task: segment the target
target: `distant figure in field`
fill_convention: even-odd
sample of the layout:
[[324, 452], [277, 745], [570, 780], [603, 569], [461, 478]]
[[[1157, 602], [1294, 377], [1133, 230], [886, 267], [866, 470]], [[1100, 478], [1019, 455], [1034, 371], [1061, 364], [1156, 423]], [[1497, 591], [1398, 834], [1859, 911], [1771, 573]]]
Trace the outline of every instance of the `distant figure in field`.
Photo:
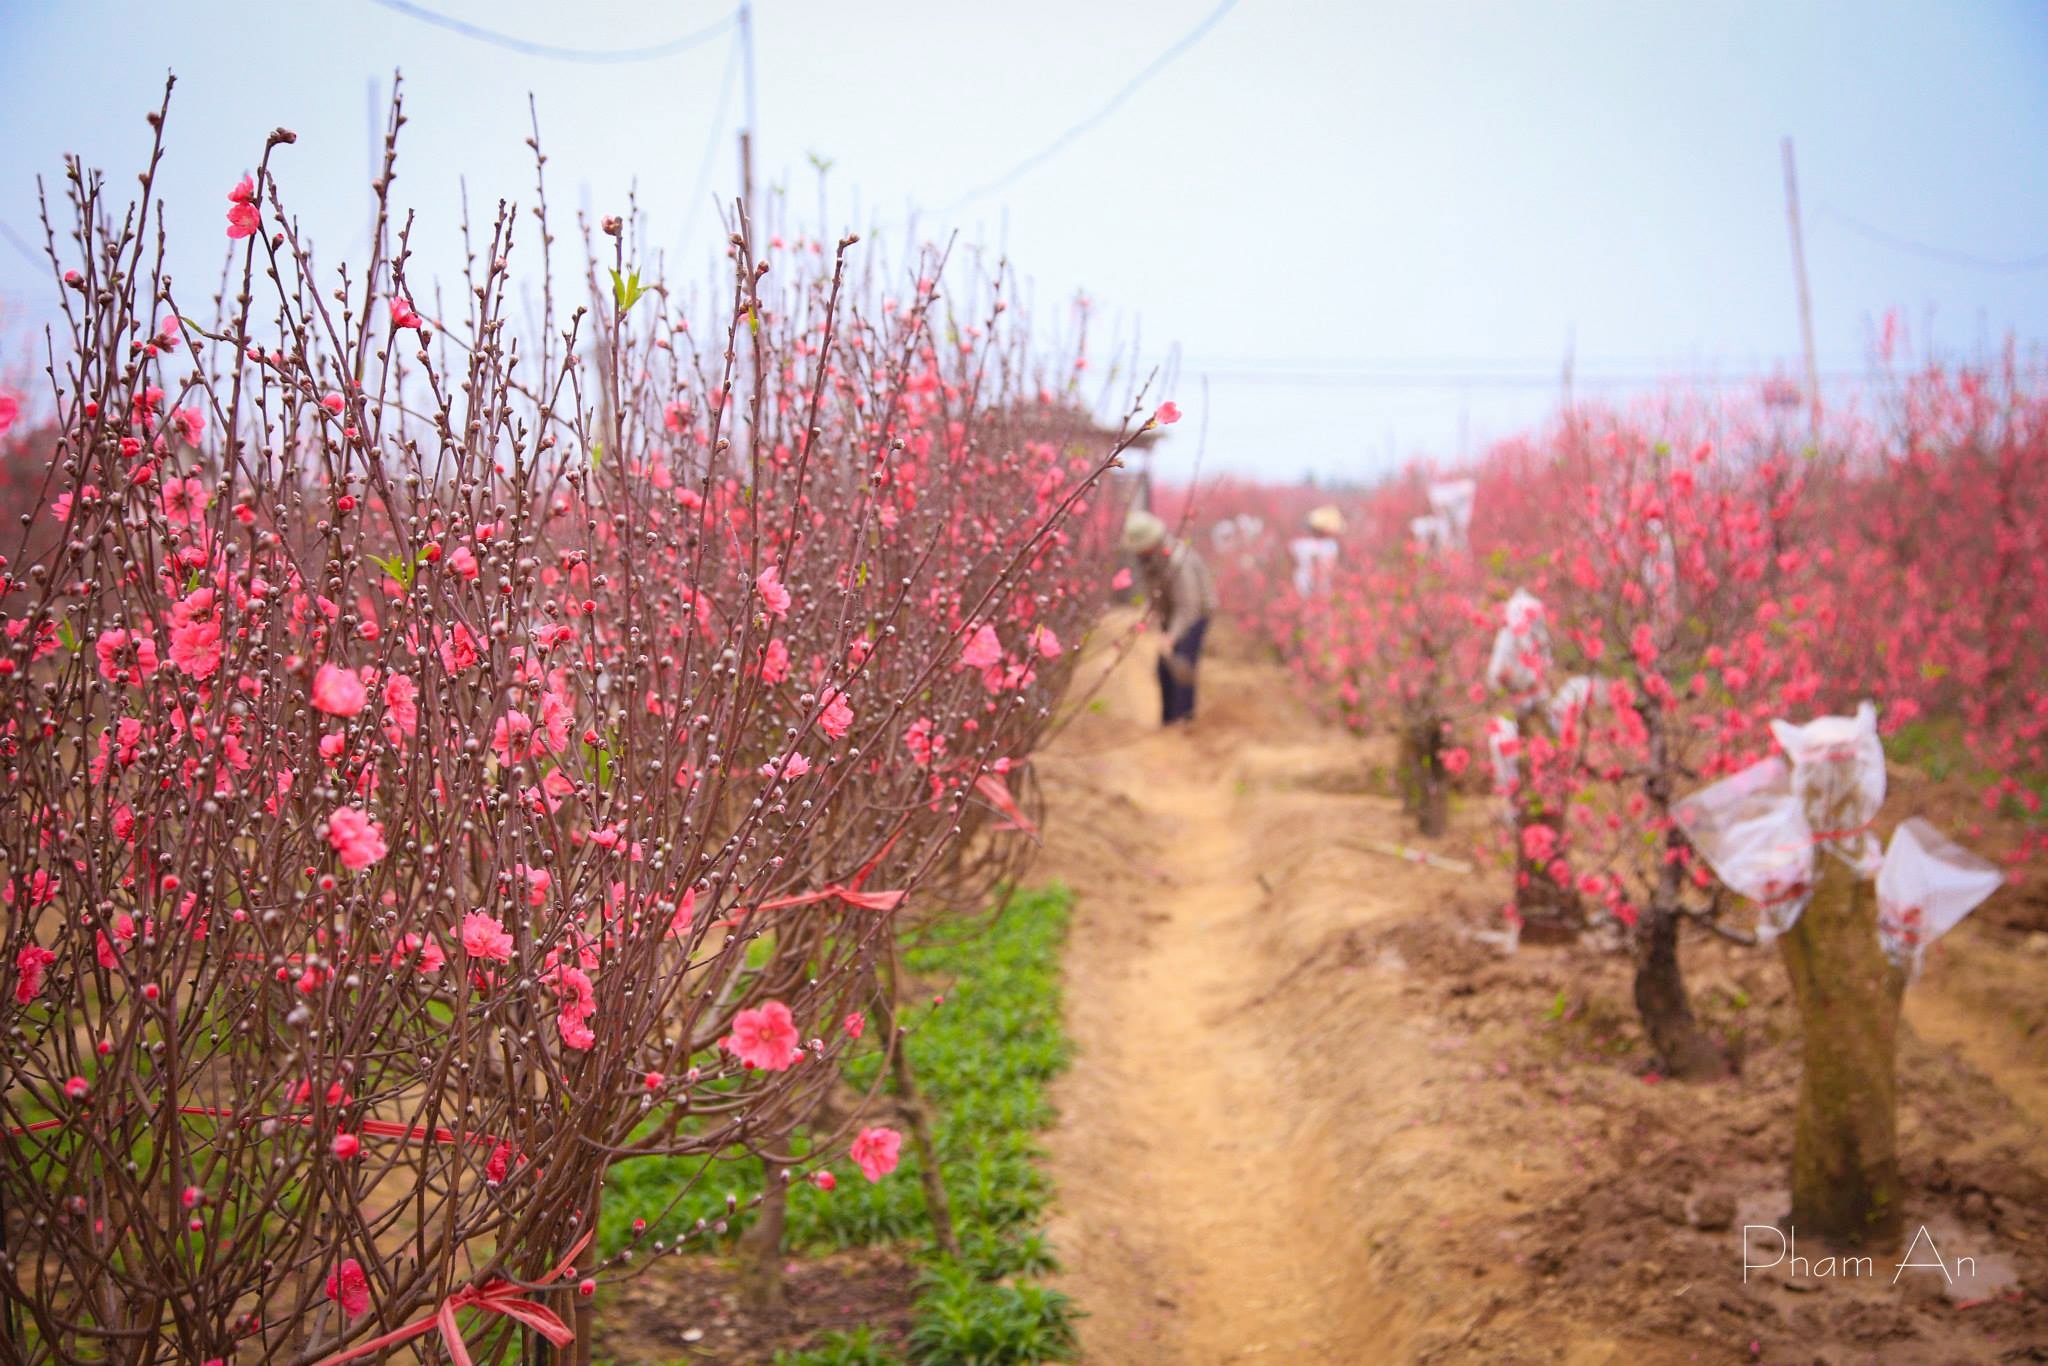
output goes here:
[[1327, 595], [1339, 556], [1340, 541], [1346, 527], [1340, 509], [1332, 505], [1323, 505], [1312, 510], [1306, 517], [1306, 534], [1291, 541], [1289, 547], [1295, 562], [1293, 581], [1298, 595], [1304, 599]]
[[1123, 550], [1137, 561], [1148, 600], [1162, 627], [1165, 639], [1156, 664], [1162, 700], [1163, 725], [1172, 725], [1192, 719], [1196, 697], [1196, 672], [1209, 619], [1218, 605], [1213, 579], [1207, 564], [1193, 548], [1171, 537], [1163, 520], [1147, 511], [1134, 511], [1127, 517], [1122, 540]]

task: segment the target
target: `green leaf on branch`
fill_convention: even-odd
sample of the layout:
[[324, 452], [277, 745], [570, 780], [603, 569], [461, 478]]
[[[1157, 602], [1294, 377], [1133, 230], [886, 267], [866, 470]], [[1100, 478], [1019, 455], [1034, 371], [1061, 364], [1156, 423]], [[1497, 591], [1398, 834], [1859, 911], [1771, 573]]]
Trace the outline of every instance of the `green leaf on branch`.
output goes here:
[[75, 654], [79, 653], [82, 647], [79, 636], [69, 619], [60, 621], [58, 628], [58, 637], [60, 641], [69, 652]]
[[586, 742], [584, 747], [596, 772], [596, 782], [600, 790], [608, 788], [611, 782], [612, 756], [608, 748], [601, 745], [593, 745]]
[[648, 290], [643, 287], [637, 269], [622, 277], [615, 268], [610, 273], [617, 315], [622, 315], [629, 311]]
[[382, 557], [373, 555], [369, 558], [389, 577], [400, 584], [401, 588], [409, 592], [412, 586], [419, 559], [408, 560], [401, 556]]

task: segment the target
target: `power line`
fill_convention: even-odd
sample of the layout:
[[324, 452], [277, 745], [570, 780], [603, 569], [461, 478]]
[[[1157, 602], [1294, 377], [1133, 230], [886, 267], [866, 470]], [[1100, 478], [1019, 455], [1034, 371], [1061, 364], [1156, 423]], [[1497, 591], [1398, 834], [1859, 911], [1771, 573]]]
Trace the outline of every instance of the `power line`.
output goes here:
[[969, 191], [939, 212], [949, 215], [978, 199], [1002, 189], [1048, 160], [1104, 121], [1143, 86], [1204, 37], [1236, 4], [1238, 0], [1223, 0], [1204, 19], [1169, 47], [1116, 92], [1102, 107], [1068, 129], [1039, 151], [1026, 158], [1003, 175]]
[[[1496, 372], [1389, 373], [1291, 368], [1225, 368], [1204, 370], [1192, 365], [1188, 368], [1222, 384], [1427, 390], [1556, 390], [1560, 382], [1557, 373], [1516, 374]], [[1756, 386], [1788, 378], [1784, 373], [1725, 374], [1644, 371], [1640, 373], [1574, 374], [1574, 384], [1588, 388], [1652, 388], [1669, 385], [1684, 387], [1717, 388]], [[1842, 370], [1821, 373], [1818, 377], [1823, 384], [1874, 382], [1882, 378], [1866, 371]]]
[[475, 25], [406, 0], [370, 0], [374, 4], [461, 35], [524, 55], [564, 61], [609, 64], [658, 60], [690, 50], [718, 36], [734, 22], [731, 12], [703, 28], [659, 44], [622, 49], [579, 49], [534, 42]]
[[1988, 258], [1971, 253], [1921, 242], [1895, 234], [1863, 222], [1828, 205], [1822, 205], [1818, 211], [1864, 237], [1897, 250], [1929, 259], [1999, 273], [2017, 273], [2048, 268], [2048, 253], [2018, 258]]
[[48, 264], [47, 256], [35, 250], [7, 223], [0, 221], [0, 238], [3, 238], [30, 263], [40, 268], [46, 268]]
[[[1541, 372], [1555, 382], [1559, 371], [1559, 357], [1542, 355], [1464, 355], [1456, 354], [1378, 355], [1266, 355], [1235, 353], [1190, 354], [1183, 361], [1185, 369], [1210, 373], [1263, 372], [1390, 372], [1396, 374], [1479, 374], [1512, 371]], [[1668, 373], [1716, 373], [1716, 358], [1669, 353], [1639, 352], [1577, 357], [1577, 368], [1608, 372], [1662, 370]], [[1847, 371], [1854, 363], [1838, 358], [1830, 368]]]

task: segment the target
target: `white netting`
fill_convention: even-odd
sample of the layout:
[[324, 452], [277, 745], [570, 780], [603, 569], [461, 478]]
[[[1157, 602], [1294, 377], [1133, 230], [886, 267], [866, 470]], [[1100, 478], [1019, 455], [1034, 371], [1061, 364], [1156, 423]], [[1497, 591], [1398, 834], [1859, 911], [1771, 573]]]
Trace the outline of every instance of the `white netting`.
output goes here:
[[1450, 546], [1463, 547], [1469, 532], [1476, 492], [1476, 484], [1470, 478], [1431, 483], [1427, 495], [1432, 511], [1446, 523]]
[[1791, 767], [1775, 756], [1759, 762], [1682, 799], [1673, 809], [1673, 816], [1694, 847], [1729, 888], [1759, 905], [1758, 939], [1765, 944], [1792, 927], [1809, 902], [1814, 873], [1814, 845], [1804, 810], [1794, 793]]
[[1210, 529], [1212, 544], [1218, 552], [1253, 551], [1264, 530], [1262, 519], [1249, 514], [1239, 514], [1233, 517], [1219, 521]]
[[1522, 706], [1542, 699], [1550, 670], [1551, 648], [1545, 608], [1537, 597], [1518, 587], [1502, 607], [1503, 622], [1494, 639], [1486, 671], [1488, 686]]
[[1453, 545], [1451, 524], [1444, 518], [1435, 514], [1410, 519], [1410, 535], [1425, 551], [1440, 552], [1449, 550]]
[[1294, 538], [1288, 545], [1294, 561], [1293, 582], [1298, 595], [1305, 598], [1327, 594], [1339, 554], [1338, 541], [1318, 536]]
[[1641, 583], [1658, 610], [1659, 617], [1667, 617], [1677, 609], [1677, 561], [1675, 544], [1662, 517], [1652, 514], [1644, 519], [1643, 530], [1647, 543], [1639, 568]]
[[1584, 734], [1585, 718], [1597, 697], [1593, 679], [1584, 675], [1575, 675], [1563, 681], [1551, 695], [1547, 708], [1553, 732], [1562, 740], [1570, 729], [1575, 734]]
[[1880, 941], [1891, 961], [1907, 968], [1914, 979], [1918, 977], [1927, 946], [1951, 929], [2003, 883], [2003, 875], [1994, 865], [1949, 840], [1925, 820], [1914, 817], [1897, 826], [1876, 879]]
[[1510, 717], [1493, 717], [1486, 724], [1485, 731], [1489, 756], [1495, 781], [1495, 791], [1504, 794], [1512, 792], [1518, 781], [1519, 734], [1516, 722]]
[[1800, 800], [1815, 839], [1848, 864], [1863, 878], [1876, 874], [1883, 851], [1871, 827], [1884, 800], [1886, 783], [1883, 747], [1877, 733], [1875, 706], [1865, 701], [1853, 717], [1823, 716], [1802, 725], [1773, 720], [1771, 729], [1792, 764], [1792, 789]]

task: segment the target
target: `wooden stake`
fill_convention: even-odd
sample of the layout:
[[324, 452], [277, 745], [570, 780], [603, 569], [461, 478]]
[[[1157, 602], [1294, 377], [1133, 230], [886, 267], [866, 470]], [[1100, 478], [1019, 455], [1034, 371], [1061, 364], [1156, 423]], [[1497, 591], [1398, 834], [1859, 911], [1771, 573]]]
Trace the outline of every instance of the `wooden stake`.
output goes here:
[[1793, 141], [1788, 135], [1782, 142], [1788, 223], [1801, 326], [1811, 441], [1818, 446], [1821, 412], [1821, 396], [1808, 276], [1805, 263]]
[[1349, 847], [1365, 852], [1375, 853], [1461, 875], [1471, 875], [1475, 870], [1474, 865], [1467, 861], [1408, 846], [1372, 838], [1346, 842]]

